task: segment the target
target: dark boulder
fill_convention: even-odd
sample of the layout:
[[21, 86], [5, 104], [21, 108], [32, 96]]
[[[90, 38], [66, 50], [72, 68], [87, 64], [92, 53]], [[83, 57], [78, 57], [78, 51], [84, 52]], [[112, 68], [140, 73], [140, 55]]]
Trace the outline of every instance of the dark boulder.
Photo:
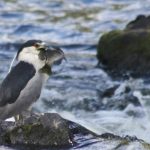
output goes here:
[[113, 87], [111, 87], [107, 89], [102, 93], [99, 94], [99, 104], [101, 107], [101, 109], [108, 110], [123, 110], [127, 108], [129, 106], [127, 105], [132, 105], [136, 107], [142, 106], [141, 105], [141, 104], [138, 98], [133, 95], [134, 91], [131, 86], [128, 82], [133, 82], [131, 81], [126, 81], [126, 84], [123, 84], [117, 85]]
[[54, 113], [52, 114], [47, 113], [38, 117], [32, 116], [26, 119], [22, 122], [18, 122], [12, 129], [13, 130], [8, 130], [2, 137], [4, 143], [8, 144], [19, 145], [17, 144], [31, 145], [50, 146], [56, 146], [54, 147], [65, 146], [71, 146], [72, 144], [71, 140], [72, 138], [70, 133], [69, 126], [66, 120], [61, 117], [57, 114]]
[[96, 149], [101, 149], [102, 147], [107, 150], [109, 146], [109, 150], [118, 149], [124, 149], [129, 148], [132, 144], [132, 148], [142, 150], [148, 150], [150, 147], [150, 145], [142, 140], [137, 139], [139, 138], [129, 136], [123, 137], [118, 136], [111, 133], [106, 133], [99, 135], [78, 124], [68, 120], [64, 119], [59, 115], [55, 113], [48, 113], [39, 116], [35, 115], [31, 116], [27, 118], [22, 122], [15, 122], [17, 123], [11, 122], [1, 121], [0, 124], [0, 145], [1, 143], [0, 149], [6, 149], [4, 148], [6, 147], [1, 145], [6, 145], [11, 148], [15, 149], [34, 150], [32, 149], [40, 150], [44, 148], [46, 150], [55, 150], [70, 149], [71, 146], [74, 149]]
[[131, 74], [139, 76], [142, 75], [150, 75], [150, 23], [150, 17], [140, 16], [135, 20], [128, 24], [125, 30], [115, 30], [107, 33], [103, 35], [100, 39], [98, 43], [97, 52], [97, 57], [101, 64], [102, 63], [109, 71], [117, 73], [115, 72], [117, 72], [122, 74], [127, 72]]
[[150, 29], [150, 16], [138, 15], [140, 16], [136, 16], [138, 17], [134, 20], [128, 23], [125, 29], [128, 30], [132, 30], [135, 29], [133, 30], [140, 29], [145, 29], [143, 30], [148, 29]]

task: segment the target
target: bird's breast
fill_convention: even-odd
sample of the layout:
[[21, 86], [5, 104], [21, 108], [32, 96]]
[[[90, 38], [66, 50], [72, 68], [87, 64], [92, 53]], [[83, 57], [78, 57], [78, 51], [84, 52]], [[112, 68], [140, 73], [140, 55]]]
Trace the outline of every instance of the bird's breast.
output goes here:
[[1, 114], [0, 118], [3, 119], [5, 119], [18, 114], [29, 109], [32, 104], [40, 97], [41, 91], [42, 88], [44, 84], [48, 78], [48, 76], [47, 74], [43, 74], [38, 72], [33, 76], [34, 77], [30, 79], [26, 86], [21, 92], [19, 96], [15, 102], [11, 104], [9, 104], [6, 106], [2, 108], [0, 108], [0, 112]]
[[49, 77], [44, 74], [40, 74], [42, 73], [37, 72], [34, 77], [30, 79], [26, 86], [21, 92], [18, 98], [15, 103], [9, 105], [11, 109], [12, 108], [15, 109], [15, 108], [12, 107], [21, 108], [23, 109], [21, 110], [26, 110], [36, 101], [37, 101], [40, 96], [42, 88], [44, 84], [48, 78]]

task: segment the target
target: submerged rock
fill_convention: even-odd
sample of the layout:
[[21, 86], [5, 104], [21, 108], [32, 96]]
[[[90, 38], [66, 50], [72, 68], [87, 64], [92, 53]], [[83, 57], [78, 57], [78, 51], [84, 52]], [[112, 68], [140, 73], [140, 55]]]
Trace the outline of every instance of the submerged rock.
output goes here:
[[126, 85], [123, 90], [118, 93], [117, 91], [122, 85], [123, 84], [119, 85], [120, 84], [104, 89], [97, 90], [97, 97], [89, 98], [84, 98], [79, 101], [78, 101], [71, 103], [66, 103], [66, 101], [61, 99], [52, 99], [51, 101], [47, 99], [43, 99], [43, 102], [45, 106], [52, 108], [54, 107], [59, 110], [65, 110], [69, 111], [76, 110], [83, 110], [89, 112], [93, 112], [101, 110], [124, 110], [127, 106], [131, 104], [134, 106], [141, 106], [141, 105], [138, 98], [133, 95], [134, 90], [131, 90], [130, 86]]
[[[133, 105], [133, 106], [137, 107], [141, 106], [141, 104], [139, 100], [135, 95], [134, 97], [134, 90], [132, 90], [132, 85], [134, 81], [130, 80], [128, 82], [128, 80], [123, 84], [117, 85], [113, 87], [111, 87], [107, 89], [101, 94], [99, 94], [99, 104], [101, 107], [101, 109], [108, 110], [122, 110], [126, 109], [129, 105]], [[130, 84], [131, 82], [131, 86]]]
[[[102, 104], [105, 110], [125, 110], [123, 109], [127, 108], [128, 105], [131, 104], [135, 106], [141, 106], [141, 105], [137, 97], [133, 96], [133, 94], [131, 93], [127, 94], [126, 94], [119, 96], [121, 97], [115, 96], [111, 98], [106, 98], [102, 100]], [[107, 105], [105, 104], [106, 102], [107, 104]]]
[[105, 65], [107, 69], [116, 73], [117, 72], [122, 74], [128, 71], [131, 74], [139, 76], [140, 75], [149, 75], [150, 73], [150, 50], [149, 46], [150, 40], [150, 16], [146, 17], [142, 15], [141, 15], [137, 17], [137, 19], [129, 23], [125, 29], [126, 30], [115, 30], [107, 33], [102, 36], [99, 41], [97, 51], [97, 57], [100, 62]]
[[105, 133], [101, 135], [98, 135], [95, 133], [78, 124], [68, 120], [63, 119], [62, 117], [55, 113], [46, 113], [46, 114], [39, 116], [31, 116], [22, 122], [15, 123], [11, 122], [1, 121], [0, 126], [0, 130], [3, 132], [0, 132], [0, 141], [1, 145], [5, 145], [18, 149], [40, 149], [44, 148], [45, 150], [56, 149], [58, 150], [63, 148], [68, 149], [82, 149], [89, 150], [96, 149], [115, 150], [119, 149], [124, 150], [132, 145], [133, 150], [134, 149], [143, 150], [148, 150], [150, 147], [150, 145], [142, 140], [137, 139], [139, 138], [129, 136], [123, 137], [118, 136], [111, 133]]

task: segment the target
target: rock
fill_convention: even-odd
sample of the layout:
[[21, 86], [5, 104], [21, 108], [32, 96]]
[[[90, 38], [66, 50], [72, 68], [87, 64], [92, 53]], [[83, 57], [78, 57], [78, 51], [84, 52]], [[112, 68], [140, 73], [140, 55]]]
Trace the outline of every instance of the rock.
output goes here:
[[145, 29], [143, 30], [148, 29], [150, 29], [150, 16], [147, 16], [147, 17], [143, 15], [138, 15], [140, 16], [136, 16], [138, 17], [134, 20], [128, 23], [126, 27], [126, 30], [131, 30], [136, 29], [134, 30], [139, 29]]
[[[12, 129], [14, 128], [15, 124], [14, 122], [6, 121], [8, 122], [4, 121], [0, 121], [0, 145], [1, 145], [8, 142], [7, 140], [7, 136], [4, 141], [4, 138], [1, 137], [5, 137], [6, 133]], [[6, 142], [5, 143], [5, 141], [6, 141]]]
[[138, 76], [145, 75], [149, 75], [150, 73], [150, 50], [149, 46], [150, 40], [150, 17], [140, 16], [135, 20], [128, 24], [125, 30], [115, 30], [107, 33], [103, 35], [100, 39], [98, 43], [97, 52], [97, 57], [100, 62], [104, 65], [105, 65], [107, 69], [111, 72], [119, 73], [117, 74], [129, 73]]
[[[46, 113], [46, 114], [38, 116], [31, 116], [23, 121], [22, 123], [20, 122], [15, 123], [11, 122], [1, 121], [0, 124], [0, 130], [3, 132], [0, 132], [0, 139], [1, 145], [6, 145], [13, 148], [18, 149], [24, 149], [29, 150], [33, 149], [40, 150], [43, 148], [46, 150], [55, 149], [59, 150], [60, 149], [66, 149], [71, 147], [74, 149], [100, 149], [102, 148], [106, 150], [123, 149], [126, 149], [131, 147], [132, 145], [132, 149], [144, 150], [148, 150], [150, 148], [150, 144], [147, 143], [142, 140], [137, 139], [139, 138], [129, 136], [123, 137], [118, 136], [111, 133], [106, 133], [99, 135], [74, 122], [64, 119], [59, 115], [55, 113]], [[5, 146], [0, 146], [0, 149], [5, 149]]]
[[67, 123], [67, 121], [62, 118], [57, 114], [53, 113], [55, 114], [46, 114], [39, 116], [39, 118], [31, 117], [26, 120], [26, 118], [21, 124], [20, 122], [16, 124], [16, 126], [10, 131], [6, 132], [3, 136], [3, 141], [6, 143], [17, 145], [19, 144], [32, 145], [49, 146], [53, 146], [57, 147], [62, 146], [71, 146], [71, 140], [72, 138], [69, 130], [69, 126]]
[[119, 86], [120, 85], [116, 85], [107, 89], [101, 94], [101, 98], [108, 97], [112, 97], [113, 96], [115, 91]]
[[[134, 95], [135, 87], [135, 86], [139, 86], [137, 85], [136, 84], [136, 80], [132, 79], [124, 81], [124, 83], [119, 84], [121, 85], [116, 85], [107, 89], [102, 93], [104, 94], [99, 94], [99, 98], [100, 102], [99, 101], [101, 108], [101, 109], [108, 110], [123, 110], [125, 109], [130, 105], [137, 107], [141, 106], [141, 104], [138, 98]], [[107, 92], [108, 94], [110, 90], [111, 95], [107, 94]]]
[[105, 110], [123, 110], [130, 104], [134, 105], [135, 106], [141, 106], [141, 105], [137, 97], [133, 96], [130, 92], [129, 94], [125, 94], [119, 97], [117, 97], [117, 96], [110, 99], [107, 99], [107, 105], [104, 106]]

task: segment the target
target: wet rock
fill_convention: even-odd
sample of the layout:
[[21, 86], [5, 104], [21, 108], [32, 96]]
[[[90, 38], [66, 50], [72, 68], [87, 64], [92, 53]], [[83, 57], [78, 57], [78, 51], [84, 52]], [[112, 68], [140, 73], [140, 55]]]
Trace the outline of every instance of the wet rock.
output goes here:
[[[134, 94], [134, 90], [132, 89], [134, 89], [133, 85], [135, 85], [135, 81], [131, 79], [129, 80], [127, 80], [123, 83], [119, 85], [116, 85], [107, 89], [102, 93], [100, 91], [100, 95], [98, 92], [99, 100], [99, 106], [102, 106], [99, 108], [106, 110], [123, 110], [125, 109], [130, 105], [137, 107], [142, 105], [141, 104], [138, 98]], [[111, 93], [112, 94], [107, 94], [107, 93]]]
[[142, 15], [138, 17], [137, 18], [137, 19], [128, 24], [125, 30], [115, 30], [107, 33], [103, 35], [100, 39], [98, 43], [97, 52], [97, 57], [100, 62], [111, 72], [121, 74], [127, 73], [127, 72], [132, 75], [137, 76], [145, 75], [145, 76], [150, 74], [150, 51], [149, 47], [150, 39], [150, 16], [146, 17]]
[[110, 99], [106, 99], [109, 101], [107, 101], [107, 105], [104, 106], [104, 109], [107, 110], [123, 110], [130, 104], [134, 105], [135, 106], [141, 106], [140, 102], [139, 102], [138, 98], [137, 98], [131, 94], [125, 94], [125, 95], [118, 97], [114, 97]]
[[1, 121], [0, 126], [0, 130], [4, 132], [0, 132], [0, 139], [1, 145], [7, 144], [7, 146], [12, 147], [16, 149], [23, 149], [30, 150], [35, 149], [39, 150], [43, 148], [46, 150], [54, 149], [58, 150], [64, 148], [69, 150], [71, 146], [74, 149], [87, 149], [91, 150], [97, 148], [95, 149], [100, 149], [102, 148], [106, 150], [122, 149], [129, 148], [132, 144], [132, 149], [144, 150], [148, 150], [150, 148], [150, 144], [147, 143], [142, 140], [140, 140], [136, 137], [127, 136], [123, 137], [118, 136], [111, 133], [106, 133], [99, 135], [74, 122], [67, 120], [64, 119], [59, 115], [55, 113], [46, 113], [46, 114], [38, 116], [31, 116], [28, 118], [24, 119], [24, 122], [19, 122], [15, 123], [11, 122]]
[[101, 95], [102, 98], [107, 97], [112, 97], [113, 96], [115, 91], [119, 86], [120, 85], [116, 85], [116, 86], [111, 87], [105, 90]]
[[[14, 129], [15, 123], [14, 122], [6, 121], [8, 122], [4, 121], [0, 121], [0, 144], [4, 144], [5, 142], [5, 140], [1, 137], [4, 137], [7, 132], [10, 131], [13, 127]], [[6, 140], [7, 142], [7, 137]]]
[[36, 117], [31, 117], [26, 120], [26, 118], [21, 124], [20, 122], [16, 124], [16, 125], [12, 130], [7, 132], [2, 136], [3, 138], [4, 143], [5, 143], [16, 145], [21, 144], [30, 145], [49, 146], [53, 146], [57, 147], [62, 146], [71, 146], [71, 138], [72, 138], [69, 130], [69, 126], [67, 123], [67, 121], [62, 118], [57, 114], [53, 113], [55, 114], [45, 114], [35, 118]]
[[140, 16], [136, 16], [138, 17], [134, 20], [128, 23], [126, 27], [126, 30], [131, 30], [136, 29], [134, 30], [139, 29], [150, 29], [150, 16], [138, 15]]
[[110, 133], [105, 133], [99, 136], [104, 139], [105, 139], [109, 140], [107, 139], [111, 139], [120, 140], [121, 138], [121, 137]]

